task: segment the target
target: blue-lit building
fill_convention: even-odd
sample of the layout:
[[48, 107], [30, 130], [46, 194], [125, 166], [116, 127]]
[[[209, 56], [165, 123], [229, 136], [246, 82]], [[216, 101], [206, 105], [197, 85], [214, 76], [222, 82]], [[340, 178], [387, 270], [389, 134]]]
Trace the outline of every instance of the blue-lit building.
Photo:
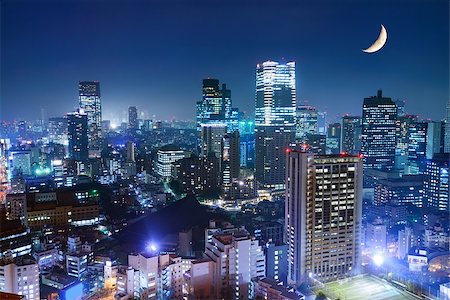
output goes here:
[[429, 207], [444, 211], [450, 211], [450, 192], [449, 177], [450, 153], [444, 153], [442, 154], [436, 154], [432, 159], [427, 161], [425, 173], [426, 179], [424, 183], [425, 195], [426, 195], [428, 207]]
[[341, 151], [352, 155], [359, 154], [361, 146], [360, 140], [361, 130], [361, 117], [357, 116], [345, 116], [342, 118], [341, 135]]
[[254, 168], [255, 143], [255, 133], [254, 135], [255, 126], [253, 121], [239, 121], [240, 145], [240, 166], [246, 168]]
[[75, 112], [67, 114], [68, 126], [68, 142], [69, 140], [68, 152], [69, 158], [79, 161], [83, 161], [88, 159], [89, 155], [88, 148], [88, 115], [80, 111]]
[[288, 263], [288, 245], [282, 243], [278, 244], [272, 243], [268, 243], [265, 248], [266, 262], [266, 277], [283, 282], [283, 286], [287, 284], [288, 267], [287, 261]]
[[271, 189], [284, 189], [285, 173], [286, 150], [295, 138], [295, 119], [296, 97], [295, 62], [281, 63], [271, 61], [267, 61], [256, 66], [256, 86], [255, 109], [255, 177], [258, 182]]
[[379, 180], [375, 188], [374, 197], [374, 204], [377, 205], [387, 204], [392, 205], [403, 205], [412, 204], [418, 207], [424, 207], [424, 176], [420, 175], [404, 175], [403, 177], [397, 178], [388, 178]]
[[408, 136], [408, 174], [418, 174], [423, 173], [425, 168], [425, 164], [427, 145], [427, 138], [428, 122], [414, 122], [409, 125]]
[[88, 148], [91, 155], [96, 157], [100, 156], [102, 131], [101, 133], [102, 117], [102, 111], [100, 89], [100, 82], [96, 81], [79, 81], [79, 107], [87, 116], [87, 122], [88, 130], [87, 132], [89, 140], [88, 141]]

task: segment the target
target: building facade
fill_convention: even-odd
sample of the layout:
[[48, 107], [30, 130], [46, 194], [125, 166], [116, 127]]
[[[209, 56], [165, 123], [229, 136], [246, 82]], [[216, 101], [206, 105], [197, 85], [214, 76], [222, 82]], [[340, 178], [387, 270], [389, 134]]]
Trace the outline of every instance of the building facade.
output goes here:
[[313, 278], [323, 281], [334, 280], [341, 276], [357, 273], [360, 265], [360, 259], [362, 191], [362, 163], [359, 157], [340, 155], [318, 156], [298, 151], [289, 151], [287, 162], [285, 213], [285, 242], [288, 246], [288, 284], [296, 286]]
[[364, 99], [363, 108], [362, 125], [361, 150], [363, 157], [364, 168], [390, 170], [394, 169], [395, 163], [396, 135], [397, 110], [396, 105], [391, 98], [383, 97], [381, 89], [376, 96], [369, 97]]
[[255, 179], [267, 187], [276, 189], [284, 187], [285, 163], [285, 152], [290, 143], [294, 142], [295, 134], [296, 81], [295, 80], [295, 62], [290, 62], [283, 64], [272, 61], [267, 61], [256, 66], [255, 133]]
[[88, 129], [87, 129], [89, 141], [88, 146], [90, 155], [95, 157], [100, 156], [102, 134], [101, 130], [102, 120], [102, 111], [100, 89], [100, 83], [97, 81], [79, 81], [79, 105], [80, 109], [84, 111], [87, 116], [87, 123]]

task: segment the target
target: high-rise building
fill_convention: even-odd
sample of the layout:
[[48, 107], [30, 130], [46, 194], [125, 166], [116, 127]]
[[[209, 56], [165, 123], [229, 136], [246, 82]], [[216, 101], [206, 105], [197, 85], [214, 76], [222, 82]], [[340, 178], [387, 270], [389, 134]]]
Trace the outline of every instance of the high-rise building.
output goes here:
[[161, 254], [151, 251], [152, 252], [135, 255], [131, 254], [128, 257], [128, 266], [119, 266], [117, 274], [117, 281], [118, 291], [131, 297], [135, 297], [141, 299], [179, 299], [183, 297], [182, 290], [183, 281], [182, 262], [181, 258], [171, 254]]
[[225, 184], [230, 185], [233, 180], [239, 178], [240, 164], [240, 139], [239, 132], [235, 130], [235, 132], [227, 134], [223, 137], [222, 144], [222, 154], [221, 156], [222, 160], [221, 164], [222, 172], [222, 183]]
[[323, 281], [327, 281], [358, 272], [361, 256], [360, 250], [361, 234], [362, 182], [362, 163], [359, 157], [340, 155], [315, 156], [308, 153], [289, 150], [287, 157], [286, 191], [285, 210], [285, 241], [289, 246], [288, 251], [288, 284], [296, 286], [313, 278]]
[[38, 264], [30, 258], [26, 257], [12, 259], [10, 258], [5, 258], [0, 260], [0, 292], [5, 292], [15, 294], [24, 295], [26, 300], [40, 300], [40, 290], [39, 271]]
[[240, 147], [240, 158], [241, 164], [240, 162], [241, 167], [252, 168], [254, 167], [254, 162], [255, 140], [255, 134], [254, 136], [255, 131], [254, 122], [252, 121], [239, 121]]
[[80, 109], [82, 109], [87, 116], [88, 134], [89, 142], [88, 146], [90, 156], [100, 156], [101, 145], [101, 141], [102, 133], [101, 134], [102, 117], [100, 91], [100, 83], [97, 81], [79, 81], [79, 103]]
[[211, 242], [206, 242], [205, 256], [213, 262], [213, 271], [212, 275], [215, 294], [208, 299], [252, 299], [252, 293], [250, 288], [252, 279], [262, 278], [265, 276], [266, 264], [263, 249], [259, 244], [258, 240], [241, 231], [234, 234], [223, 234], [213, 235]]
[[157, 160], [155, 166], [156, 172], [161, 178], [165, 179], [169, 179], [172, 175], [172, 168], [173, 168], [172, 164], [177, 161], [185, 157], [186, 157], [186, 152], [177, 147], [173, 145], [167, 145], [160, 148], [157, 152]]
[[414, 122], [409, 125], [408, 136], [408, 174], [416, 174], [423, 173], [425, 167], [426, 161], [425, 163], [426, 155], [427, 140], [428, 122]]
[[404, 116], [406, 115], [405, 106], [406, 102], [403, 100], [396, 100], [395, 103], [397, 107], [397, 114], [399, 117]]
[[396, 135], [397, 107], [391, 98], [383, 97], [381, 89], [376, 96], [365, 98], [363, 105], [361, 151], [363, 155], [364, 168], [390, 170], [394, 169], [395, 163]]
[[326, 153], [327, 139], [326, 135], [318, 134], [308, 134], [306, 139], [302, 146], [305, 147], [307, 152], [310, 153], [318, 155], [325, 155]]
[[361, 117], [357, 116], [345, 116], [342, 118], [342, 122], [341, 131], [342, 129], [341, 138], [341, 149], [342, 151], [351, 155], [355, 155], [359, 153], [361, 145], [360, 143], [361, 127]]
[[435, 153], [444, 153], [445, 129], [445, 121], [432, 121], [428, 123], [428, 127], [426, 141], [426, 159], [432, 159]]
[[405, 175], [399, 178], [392, 178], [380, 179], [375, 187], [373, 204], [378, 205], [388, 204], [391, 205], [404, 205], [411, 204], [417, 207], [423, 207], [424, 189], [424, 179], [423, 175]]
[[221, 158], [220, 147], [221, 141], [224, 136], [221, 132], [228, 133], [232, 133], [239, 130], [239, 122], [240, 114], [238, 109], [232, 107], [231, 90], [227, 88], [225, 83], [220, 86], [218, 79], [208, 79], [203, 79], [202, 100], [197, 102], [197, 123], [199, 154], [203, 156], [209, 155], [210, 151], [214, 152], [217, 157]]
[[424, 183], [424, 188], [426, 197], [428, 201], [428, 206], [436, 209], [449, 212], [450, 210], [450, 182], [449, 178], [450, 164], [450, 153], [444, 153], [442, 154], [436, 154], [432, 159], [427, 161], [426, 169], [425, 173], [426, 179]]
[[294, 141], [295, 135], [295, 118], [296, 96], [295, 62], [290, 62], [283, 64], [271, 61], [267, 61], [256, 66], [256, 86], [255, 129], [255, 179], [267, 187], [276, 189], [284, 188], [285, 170], [285, 152], [288, 146]]
[[138, 129], [138, 112], [136, 107], [134, 106], [130, 106], [128, 109], [128, 125], [129, 129], [135, 130]]
[[73, 159], [78, 161], [82, 161], [87, 160], [89, 156], [88, 147], [88, 116], [80, 110], [76, 112], [70, 113], [67, 114], [68, 128], [68, 153], [69, 157]]
[[204, 157], [211, 155], [215, 155], [216, 157], [221, 158], [222, 156], [222, 141], [227, 132], [227, 125], [224, 123], [207, 123], [201, 125], [201, 156]]
[[411, 227], [405, 227], [405, 229], [401, 230], [398, 231], [398, 246], [397, 257], [402, 260], [408, 255], [409, 251], [413, 245], [413, 231]]
[[[306, 105], [302, 105], [297, 107], [296, 112], [296, 132], [295, 136], [298, 141], [305, 141], [308, 135], [314, 134], [318, 134], [318, 113], [315, 107]], [[326, 134], [325, 132], [322, 134]]]
[[411, 124], [418, 122], [418, 115], [404, 115], [397, 118], [396, 127], [396, 139], [395, 162], [395, 169], [402, 173], [408, 170], [408, 156], [409, 134]]
[[67, 120], [63, 117], [55, 117], [53, 118], [49, 118], [48, 121], [48, 134], [49, 142], [56, 143], [64, 145], [68, 145], [67, 136], [67, 124], [68, 126]]
[[328, 130], [326, 140], [327, 154], [339, 154], [341, 151], [341, 124], [339, 123], [333, 123], [328, 125]]
[[317, 113], [317, 133], [319, 134], [323, 134], [323, 135], [327, 133], [328, 122], [327, 119], [327, 112], [319, 111]]

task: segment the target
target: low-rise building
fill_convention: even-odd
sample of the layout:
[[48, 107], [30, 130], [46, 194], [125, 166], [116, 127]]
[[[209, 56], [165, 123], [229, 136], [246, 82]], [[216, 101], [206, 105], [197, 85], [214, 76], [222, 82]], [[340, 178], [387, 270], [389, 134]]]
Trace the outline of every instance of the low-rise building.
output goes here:
[[13, 258], [5, 258], [0, 260], [0, 292], [4, 292], [21, 295], [25, 296], [27, 300], [40, 300], [39, 271], [38, 265], [31, 257], [27, 257]]

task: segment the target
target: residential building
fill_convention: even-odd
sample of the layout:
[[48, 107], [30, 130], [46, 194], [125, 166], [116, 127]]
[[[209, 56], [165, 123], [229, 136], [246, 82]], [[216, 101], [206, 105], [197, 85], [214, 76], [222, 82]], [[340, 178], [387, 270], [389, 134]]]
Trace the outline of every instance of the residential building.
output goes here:
[[298, 151], [290, 150], [287, 155], [286, 193], [285, 208], [285, 242], [288, 246], [288, 285], [298, 286], [312, 278], [322, 281], [334, 280], [342, 276], [358, 273], [361, 259], [361, 219], [362, 197], [362, 163], [360, 158], [356, 156], [338, 155], [328, 155], [320, 156]]

